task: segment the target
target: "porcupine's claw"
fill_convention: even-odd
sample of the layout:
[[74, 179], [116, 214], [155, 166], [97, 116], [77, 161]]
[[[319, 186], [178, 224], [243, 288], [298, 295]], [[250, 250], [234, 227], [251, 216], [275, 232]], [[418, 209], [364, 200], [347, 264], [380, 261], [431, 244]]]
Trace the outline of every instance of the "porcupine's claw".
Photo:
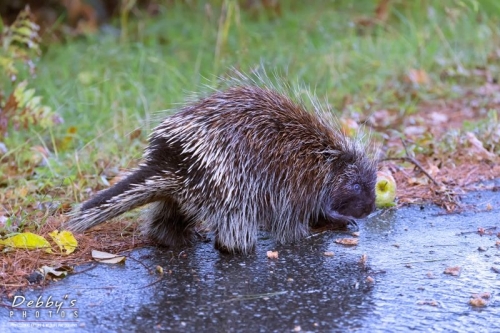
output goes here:
[[352, 219], [348, 219], [346, 227], [347, 230], [351, 232], [355, 232], [359, 231], [359, 227], [356, 221], [357, 220]]

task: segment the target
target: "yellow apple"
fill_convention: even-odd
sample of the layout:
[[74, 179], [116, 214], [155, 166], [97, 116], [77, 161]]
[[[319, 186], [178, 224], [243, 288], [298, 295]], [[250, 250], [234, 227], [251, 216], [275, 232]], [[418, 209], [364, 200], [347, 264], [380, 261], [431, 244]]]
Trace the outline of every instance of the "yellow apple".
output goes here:
[[375, 203], [377, 208], [386, 208], [395, 206], [396, 190], [396, 182], [394, 178], [389, 170], [382, 170], [377, 172], [377, 180], [375, 190], [376, 194], [376, 198]]

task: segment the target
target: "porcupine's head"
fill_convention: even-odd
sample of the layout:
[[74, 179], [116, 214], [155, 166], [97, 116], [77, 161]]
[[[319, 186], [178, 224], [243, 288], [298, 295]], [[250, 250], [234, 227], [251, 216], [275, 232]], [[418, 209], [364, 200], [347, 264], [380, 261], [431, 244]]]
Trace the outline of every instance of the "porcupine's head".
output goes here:
[[375, 195], [376, 175], [377, 169], [376, 162], [366, 154], [366, 147], [356, 142], [350, 141], [346, 139], [342, 145], [330, 167], [334, 170], [331, 185], [327, 189], [324, 201], [324, 212], [328, 215], [334, 216], [338, 214], [347, 217], [362, 218], [368, 216], [375, 208]]

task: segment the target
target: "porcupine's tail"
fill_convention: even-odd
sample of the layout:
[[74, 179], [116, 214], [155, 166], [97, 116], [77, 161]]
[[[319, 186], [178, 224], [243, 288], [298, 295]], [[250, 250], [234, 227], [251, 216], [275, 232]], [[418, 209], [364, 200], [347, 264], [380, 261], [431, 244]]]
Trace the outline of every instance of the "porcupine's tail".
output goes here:
[[167, 196], [173, 182], [166, 173], [157, 171], [143, 165], [131, 173], [124, 179], [120, 181], [108, 189], [101, 191], [94, 197], [85, 202], [76, 210], [70, 214], [71, 216], [70, 220], [65, 224], [65, 228], [72, 231], [81, 232], [120, 215], [133, 209], [158, 200], [163, 197]]

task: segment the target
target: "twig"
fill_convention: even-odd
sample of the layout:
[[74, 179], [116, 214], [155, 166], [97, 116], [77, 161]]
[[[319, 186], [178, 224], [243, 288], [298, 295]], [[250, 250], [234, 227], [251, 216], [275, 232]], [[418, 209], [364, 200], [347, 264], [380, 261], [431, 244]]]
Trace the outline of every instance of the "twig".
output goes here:
[[77, 272], [73, 272], [72, 275], [75, 275], [84, 273], [91, 270], [95, 269], [97, 266], [96, 264], [92, 264], [91, 266], [83, 270]]
[[409, 155], [405, 141], [402, 138], [401, 140], [404, 147], [406, 156], [405, 157], [401, 157], [385, 158], [381, 161], [398, 160], [409, 162], [413, 164], [431, 180], [436, 186], [440, 186], [440, 184], [425, 170], [417, 160]]
[[161, 277], [156, 280], [144, 286], [136, 288], [135, 290], [144, 289], [154, 285], [158, 283], [163, 280], [163, 274]]
[[427, 260], [417, 261], [405, 262], [401, 263], [406, 265], [409, 264], [420, 263], [435, 262], [449, 260], [449, 258], [444, 258], [442, 259], [435, 259]]
[[[477, 233], [481, 233], [481, 231], [479, 230], [476, 230], [474, 231], [461, 232], [456, 235], [463, 235]], [[498, 228], [495, 226], [492, 227], [484, 228], [483, 227], [482, 232], [488, 231], [495, 230]]]
[[120, 254], [122, 255], [129, 259], [134, 261], [138, 263], [144, 267], [148, 272], [149, 273], [151, 273], [150, 267], [149, 269], [144, 263], [139, 260], [134, 258], [130, 255], [126, 255]]
[[317, 232], [313, 232], [308, 236], [304, 238], [307, 239], [311, 238], [316, 237], [325, 233], [329, 231], [330, 230], [323, 230], [321, 231]]

